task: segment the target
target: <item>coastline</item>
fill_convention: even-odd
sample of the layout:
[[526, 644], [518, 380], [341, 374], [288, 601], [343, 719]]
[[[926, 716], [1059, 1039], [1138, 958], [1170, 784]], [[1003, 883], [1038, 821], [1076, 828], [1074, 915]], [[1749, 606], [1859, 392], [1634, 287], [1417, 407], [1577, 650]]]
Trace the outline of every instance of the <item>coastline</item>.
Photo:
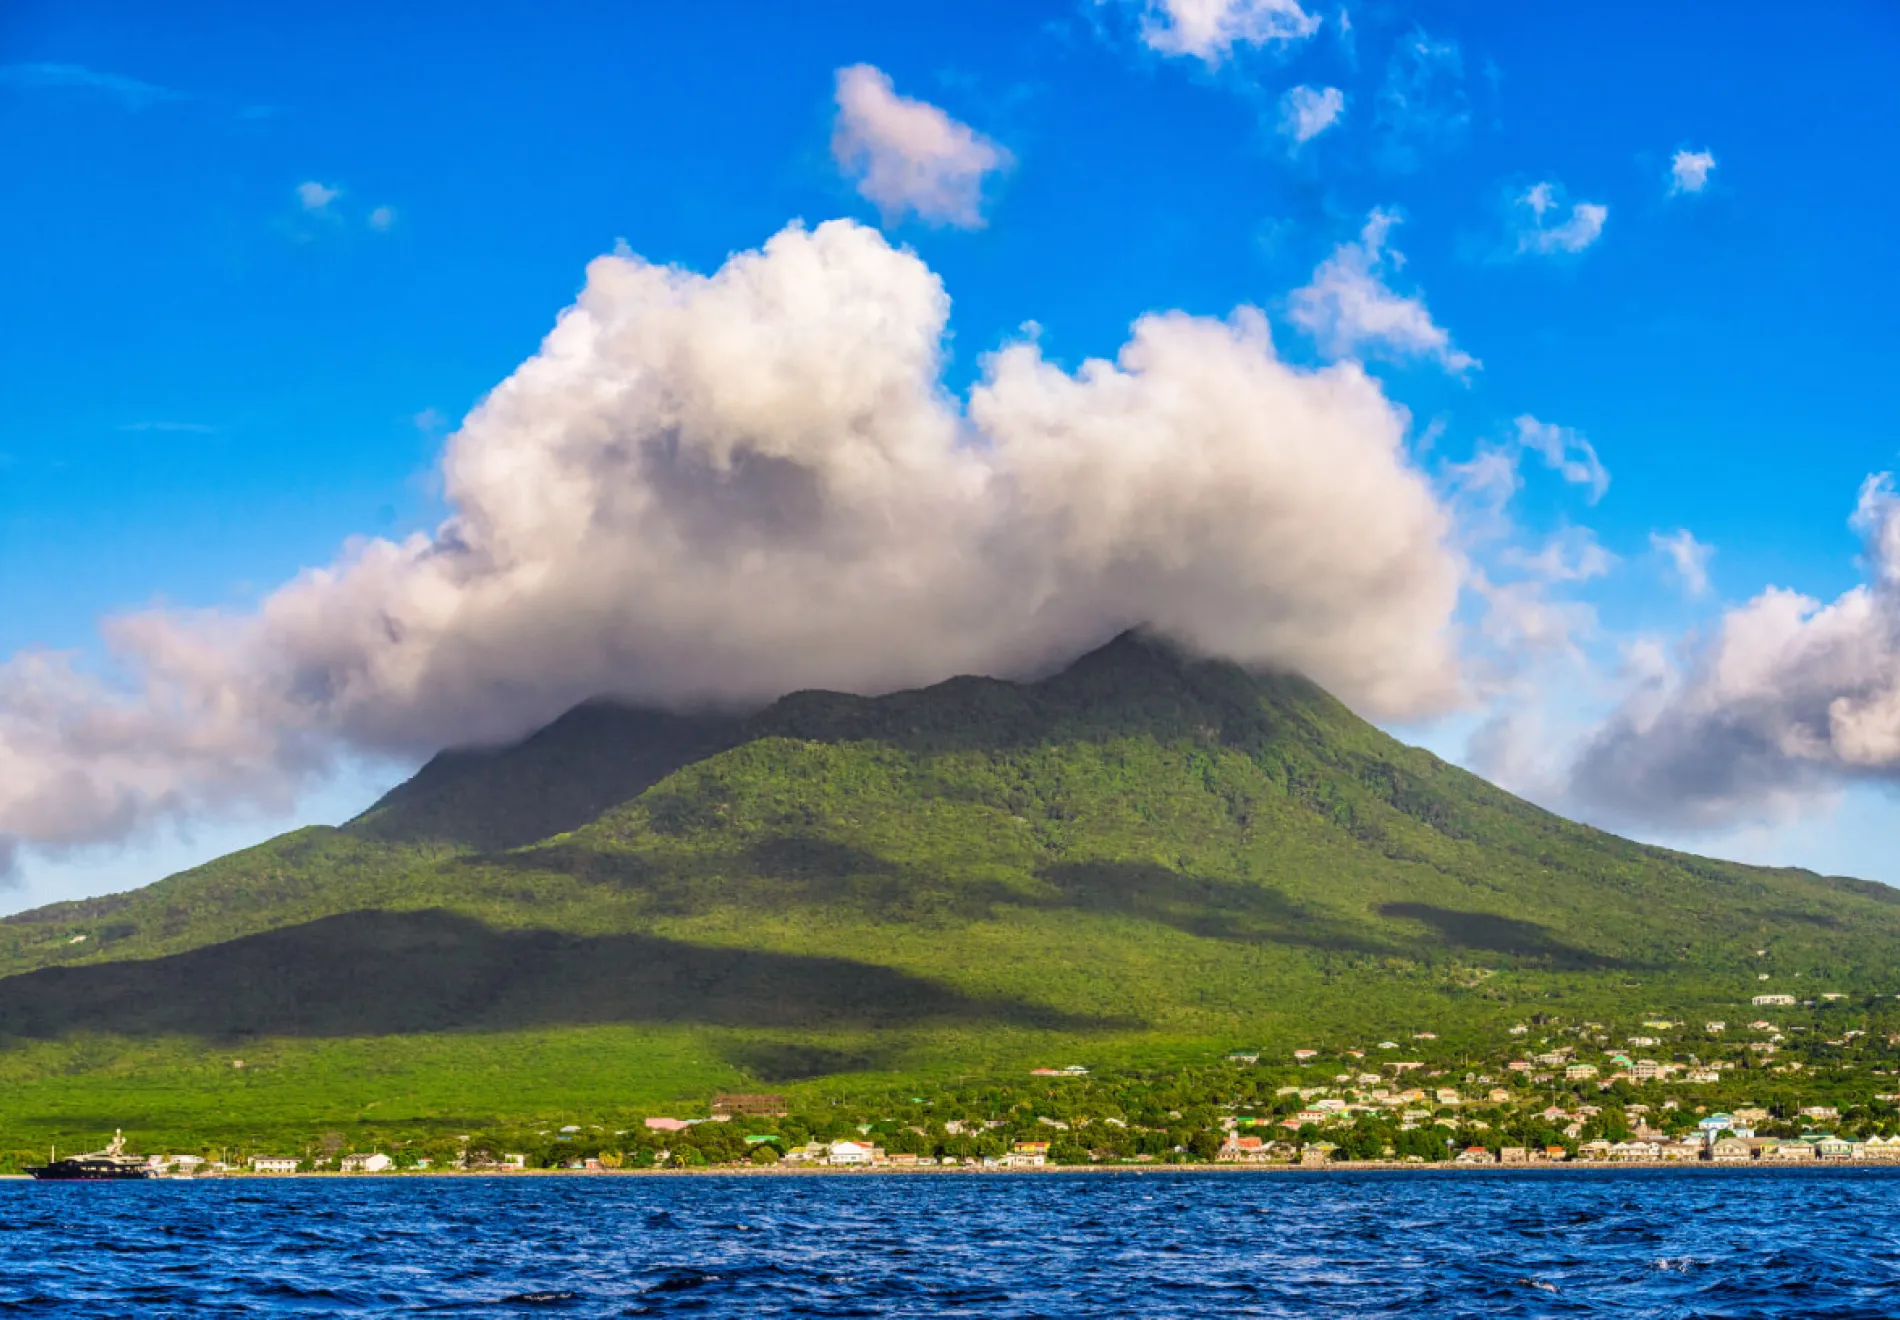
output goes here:
[[[714, 1167], [683, 1169], [394, 1170], [372, 1173], [313, 1171], [284, 1174], [227, 1173], [191, 1176], [163, 1176], [141, 1182], [274, 1182], [298, 1180], [362, 1181], [366, 1180], [592, 1178], [753, 1178], [977, 1176], [1042, 1177], [1061, 1175], [1327, 1175], [1349, 1173], [1443, 1173], [1505, 1175], [1580, 1172], [1695, 1172], [1869, 1170], [1900, 1171], [1900, 1160], [1830, 1160], [1826, 1161], [1567, 1161], [1515, 1164], [1406, 1163], [1393, 1161], [1336, 1161], [1321, 1165], [1277, 1164], [1162, 1164], [1068, 1165], [1034, 1168], [906, 1167]], [[29, 1174], [0, 1175], [0, 1181], [34, 1182]]]

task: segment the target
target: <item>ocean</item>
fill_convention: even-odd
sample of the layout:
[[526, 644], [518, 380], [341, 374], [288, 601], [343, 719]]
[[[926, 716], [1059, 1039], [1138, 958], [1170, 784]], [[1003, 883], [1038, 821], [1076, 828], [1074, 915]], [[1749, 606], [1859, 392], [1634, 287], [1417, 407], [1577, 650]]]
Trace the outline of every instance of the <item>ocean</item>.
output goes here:
[[0, 1316], [177, 1317], [372, 1315], [406, 1316], [1203, 1317], [1802, 1317], [1900, 1318], [1900, 1170], [1683, 1170], [1583, 1172], [1221, 1173], [284, 1179], [65, 1185], [0, 1182]]

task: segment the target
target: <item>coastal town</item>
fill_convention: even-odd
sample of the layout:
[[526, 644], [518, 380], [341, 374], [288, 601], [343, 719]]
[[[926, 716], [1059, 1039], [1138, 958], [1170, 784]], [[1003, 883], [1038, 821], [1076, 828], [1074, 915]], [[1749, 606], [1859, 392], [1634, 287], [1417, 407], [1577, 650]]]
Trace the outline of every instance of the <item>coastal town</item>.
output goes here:
[[[642, 1113], [447, 1133], [327, 1132], [309, 1139], [156, 1153], [142, 1158], [151, 1177], [731, 1170], [997, 1171], [1194, 1166], [1229, 1168], [1883, 1164], [1900, 1167], [1900, 1020], [1889, 999], [1827, 991], [1810, 999], [1762, 993], [1731, 1019], [1651, 1017], [1624, 1024], [1536, 1016], [1499, 1028], [1493, 1041], [1447, 1041], [1428, 1029], [1338, 1048], [1316, 1043], [1278, 1051], [1239, 1049], [1167, 1069], [1109, 1069], [1063, 1061], [984, 1081], [890, 1092], [718, 1093], [696, 1112]], [[30, 1153], [7, 1156], [17, 1173]]]

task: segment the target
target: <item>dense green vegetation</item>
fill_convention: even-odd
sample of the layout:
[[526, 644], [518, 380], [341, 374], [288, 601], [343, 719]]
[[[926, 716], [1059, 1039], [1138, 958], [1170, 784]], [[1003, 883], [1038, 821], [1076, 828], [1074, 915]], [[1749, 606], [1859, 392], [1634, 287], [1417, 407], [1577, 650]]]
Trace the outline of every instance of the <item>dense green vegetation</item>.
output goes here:
[[1858, 882], [1715, 862], [1631, 843], [1554, 817], [1365, 724], [1310, 683], [1201, 662], [1130, 635], [1036, 685], [969, 679], [876, 699], [802, 692], [750, 717], [677, 717], [590, 703], [515, 748], [444, 755], [349, 827], [304, 830], [133, 892], [0, 920], [0, 1133], [134, 1128], [228, 1136], [390, 1118], [463, 1127], [682, 1100], [722, 1087], [912, 1085], [1054, 1062], [1128, 1068], [1172, 1067], [1243, 1045], [1279, 1050], [1429, 1030], [1455, 1049], [1494, 1041], [1501, 1024], [1529, 1013], [1729, 1015], [1761, 989], [1868, 994], [1900, 990], [1900, 892]]

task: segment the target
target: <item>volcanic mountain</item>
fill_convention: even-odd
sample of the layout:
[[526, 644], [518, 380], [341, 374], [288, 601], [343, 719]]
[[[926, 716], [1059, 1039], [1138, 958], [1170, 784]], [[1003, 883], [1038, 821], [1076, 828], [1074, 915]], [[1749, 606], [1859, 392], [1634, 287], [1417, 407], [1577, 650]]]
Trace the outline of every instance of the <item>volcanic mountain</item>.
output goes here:
[[1900, 891], [1864, 882], [1720, 862], [1637, 844], [1553, 816], [1366, 724], [1310, 682], [1196, 658], [1130, 633], [1037, 683], [965, 678], [878, 698], [801, 691], [751, 715], [682, 715], [593, 701], [511, 747], [445, 752], [347, 826], [304, 829], [133, 892], [20, 913], [0, 925], [0, 1117], [62, 1114], [343, 1113], [486, 1115], [665, 1101], [722, 1087], [1016, 1069], [1032, 1061], [1114, 1063], [1425, 1032], [1478, 1045], [1529, 1015], [1733, 1014], [1762, 984], [1863, 996], [1900, 988]]

